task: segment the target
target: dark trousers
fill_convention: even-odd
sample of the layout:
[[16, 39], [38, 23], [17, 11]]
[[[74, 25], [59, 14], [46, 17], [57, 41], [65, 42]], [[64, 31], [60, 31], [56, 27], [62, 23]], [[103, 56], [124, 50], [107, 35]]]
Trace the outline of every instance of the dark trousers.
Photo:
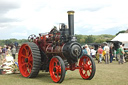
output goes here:
[[15, 54], [12, 54], [12, 55], [15, 60]]
[[95, 55], [92, 55], [93, 58], [95, 58]]
[[123, 65], [123, 55], [120, 55], [119, 61], [119, 65], [121, 62]]
[[110, 55], [110, 63], [112, 63], [113, 59], [113, 55], [111, 53]]

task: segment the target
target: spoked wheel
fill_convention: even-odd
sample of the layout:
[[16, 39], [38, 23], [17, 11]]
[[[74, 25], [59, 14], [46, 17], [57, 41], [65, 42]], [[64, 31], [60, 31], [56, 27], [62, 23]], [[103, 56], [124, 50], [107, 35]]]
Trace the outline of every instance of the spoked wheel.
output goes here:
[[64, 79], [65, 75], [65, 66], [64, 62], [61, 57], [57, 56], [56, 56], [52, 58], [50, 62], [49, 69], [50, 74], [53, 81], [57, 83], [61, 83]]
[[32, 34], [28, 37], [28, 41], [31, 42], [35, 41], [33, 40], [36, 39], [36, 35]]
[[35, 43], [29, 42], [24, 44], [23, 44], [20, 49], [19, 52], [18, 57], [18, 61], [20, 73], [21, 73], [23, 77], [29, 77], [27, 78], [36, 77], [37, 76], [40, 69], [41, 63], [41, 57], [40, 52], [38, 47]]
[[83, 55], [85, 56], [82, 56], [79, 62], [79, 66], [81, 67], [79, 70], [80, 74], [83, 79], [90, 80], [94, 77], [96, 69], [95, 64], [95, 63], [91, 57], [87, 55]]

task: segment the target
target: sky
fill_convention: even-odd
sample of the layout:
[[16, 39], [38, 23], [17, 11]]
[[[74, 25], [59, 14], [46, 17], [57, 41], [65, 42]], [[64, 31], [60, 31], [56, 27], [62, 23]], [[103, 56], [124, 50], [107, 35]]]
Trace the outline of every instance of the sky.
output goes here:
[[109, 34], [114, 35], [118, 32], [122, 30], [127, 30], [128, 28], [128, 0], [0, 0], [0, 40], [3, 39], [8, 39], [12, 38], [21, 39], [27, 39], [29, 35], [34, 34], [38, 36], [40, 32], [41, 33], [45, 33], [48, 32], [55, 26], [59, 27], [59, 23], [63, 23], [68, 24], [68, 16], [67, 11], [71, 10], [75, 11], [74, 18], [74, 33], [77, 34], [88, 35], [92, 35]]

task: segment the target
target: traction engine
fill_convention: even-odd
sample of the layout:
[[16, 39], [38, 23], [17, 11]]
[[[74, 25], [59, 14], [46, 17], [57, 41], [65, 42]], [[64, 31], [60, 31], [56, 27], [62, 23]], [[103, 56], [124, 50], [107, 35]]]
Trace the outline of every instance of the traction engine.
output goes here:
[[51, 77], [53, 81], [57, 83], [61, 83], [64, 80], [66, 71], [69, 70], [74, 71], [75, 69], [79, 69], [79, 72], [82, 78], [86, 80], [90, 80], [94, 77], [96, 68], [93, 59], [88, 55], [83, 55], [81, 46], [77, 41], [76, 37], [74, 35], [74, 11], [68, 11], [68, 23], [69, 27], [67, 29], [67, 26], [63, 23], [60, 24], [59, 29], [58, 31], [56, 27], [54, 27], [49, 33], [45, 34], [40, 33], [38, 38], [37, 36], [33, 34], [28, 37], [28, 42], [21, 45], [18, 55], [18, 61], [20, 73], [21, 73], [23, 77], [32, 78], [37, 76], [40, 70], [42, 70], [46, 72], [49, 72]]

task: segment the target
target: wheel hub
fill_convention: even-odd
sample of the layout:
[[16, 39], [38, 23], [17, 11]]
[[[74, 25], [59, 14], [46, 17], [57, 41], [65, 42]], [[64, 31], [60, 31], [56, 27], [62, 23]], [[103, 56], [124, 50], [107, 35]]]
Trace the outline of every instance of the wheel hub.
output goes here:
[[56, 68], [54, 68], [53, 71], [56, 72]]
[[25, 58], [25, 62], [27, 63], [28, 62], [28, 58]]
[[84, 66], [84, 70], [89, 70], [89, 67], [86, 63]]

